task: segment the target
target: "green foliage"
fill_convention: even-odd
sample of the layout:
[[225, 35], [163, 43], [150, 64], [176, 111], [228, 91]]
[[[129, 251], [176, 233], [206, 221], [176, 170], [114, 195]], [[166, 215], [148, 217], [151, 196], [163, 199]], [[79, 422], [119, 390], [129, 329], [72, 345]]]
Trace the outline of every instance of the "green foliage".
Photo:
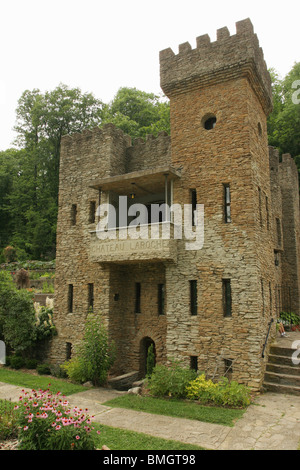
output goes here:
[[25, 366], [25, 361], [23, 357], [22, 356], [14, 355], [16, 356], [11, 356], [10, 361], [10, 367], [14, 369], [20, 369]]
[[43, 364], [38, 364], [36, 368], [37, 372], [41, 375], [50, 375], [51, 373], [50, 365], [46, 364], [47, 363], [41, 363]]
[[154, 351], [153, 344], [151, 344], [148, 349], [147, 353], [147, 357], [146, 372], [147, 377], [149, 377], [152, 375], [153, 369], [155, 366], [155, 356]]
[[115, 359], [115, 349], [114, 344], [109, 341], [108, 334], [101, 315], [96, 313], [90, 312], [87, 317], [85, 325], [85, 330], [83, 339], [77, 347], [75, 357], [68, 361], [62, 366], [66, 371], [70, 379], [82, 383], [86, 381], [92, 381], [93, 385], [98, 386], [106, 382], [108, 372], [112, 365]]
[[103, 123], [111, 122], [123, 130], [123, 132], [129, 135], [134, 139], [140, 137], [145, 138], [147, 134], [152, 134], [156, 136], [163, 131], [170, 134], [170, 117], [169, 102], [160, 100], [159, 96], [152, 93], [148, 93], [132, 88], [123, 87], [119, 89], [112, 102], [106, 106], [103, 117]]
[[90, 417], [84, 412], [76, 407], [71, 409], [69, 404], [65, 397], [61, 397], [59, 392], [54, 396], [49, 390], [37, 392], [33, 390], [31, 396], [25, 391], [19, 403], [19, 418], [18, 422], [20, 429], [19, 434], [20, 450], [95, 450], [95, 434], [91, 432], [92, 430]]
[[154, 368], [148, 385], [149, 389], [151, 395], [159, 397], [167, 396], [177, 398], [181, 398], [186, 396], [186, 388], [189, 383], [196, 377], [196, 372], [188, 368], [183, 368], [180, 363], [181, 362], [173, 361], [170, 366], [166, 366], [161, 364], [157, 364]]
[[251, 403], [250, 391], [246, 386], [239, 384], [235, 381], [229, 382], [227, 378], [223, 378], [217, 383], [214, 382], [205, 378], [205, 374], [201, 374], [186, 387], [186, 397], [190, 399], [199, 401], [202, 404], [211, 404], [219, 406], [240, 407], [246, 407]]
[[14, 404], [7, 400], [0, 400], [0, 442], [7, 439], [12, 439], [17, 438], [18, 432], [18, 422], [17, 415], [14, 410]]
[[34, 328], [35, 316], [31, 294], [24, 290], [17, 290], [9, 273], [0, 270], [0, 334], [4, 339], [6, 346], [10, 346], [18, 355], [30, 348], [35, 340], [36, 336], [35, 326]]
[[294, 83], [300, 79], [300, 61], [293, 66], [289, 73], [281, 80], [275, 70], [271, 70], [273, 97], [274, 108], [272, 113], [268, 116], [268, 128], [269, 144], [278, 148], [280, 153], [290, 153], [295, 160], [298, 168], [300, 171], [300, 103], [294, 103], [293, 96], [296, 91]]
[[297, 314], [290, 312], [281, 312], [280, 315], [280, 322], [281, 320], [283, 324], [290, 325], [299, 325], [300, 323], [300, 318]]
[[35, 316], [36, 320], [35, 324], [36, 332], [36, 341], [42, 341], [46, 339], [50, 339], [57, 334], [56, 328], [53, 322], [53, 309], [43, 306], [39, 306], [35, 305]]

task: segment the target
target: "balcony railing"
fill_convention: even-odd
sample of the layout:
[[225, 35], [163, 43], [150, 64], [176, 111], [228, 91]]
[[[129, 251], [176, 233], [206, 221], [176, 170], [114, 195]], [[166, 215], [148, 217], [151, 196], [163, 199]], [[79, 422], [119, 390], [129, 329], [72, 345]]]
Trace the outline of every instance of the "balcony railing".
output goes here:
[[137, 226], [115, 228], [104, 231], [91, 231], [90, 247], [89, 254], [89, 260], [93, 262], [108, 263], [136, 262], [153, 261], [177, 261], [177, 246], [178, 240], [174, 238], [174, 224], [170, 222], [162, 222], [160, 223], [148, 224]]

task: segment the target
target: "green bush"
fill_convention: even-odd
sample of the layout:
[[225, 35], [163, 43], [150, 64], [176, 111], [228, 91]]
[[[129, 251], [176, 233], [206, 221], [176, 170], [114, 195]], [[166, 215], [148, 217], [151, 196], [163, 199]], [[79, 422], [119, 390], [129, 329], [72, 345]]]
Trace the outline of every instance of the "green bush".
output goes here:
[[157, 364], [153, 369], [153, 371], [148, 383], [149, 390], [151, 395], [159, 397], [167, 396], [177, 398], [184, 398], [186, 395], [186, 387], [197, 375], [195, 371], [181, 366], [179, 362], [174, 361], [168, 366]]
[[290, 312], [281, 312], [280, 315], [280, 320], [281, 320], [283, 324], [290, 325], [299, 325], [300, 323], [300, 318], [297, 314]]
[[202, 404], [212, 404], [220, 406], [239, 407], [245, 407], [249, 405], [251, 401], [250, 391], [249, 388], [234, 381], [229, 382], [227, 378], [222, 378], [219, 382], [215, 383], [212, 381], [206, 379], [204, 374], [201, 374], [187, 386], [186, 390], [187, 394], [187, 398], [198, 401]]
[[67, 376], [72, 382], [79, 383], [83, 383], [88, 381], [88, 374], [86, 369], [85, 369], [83, 361], [78, 357], [75, 357], [61, 365], [61, 369], [65, 372]]
[[25, 361], [23, 357], [19, 356], [15, 355], [17, 356], [11, 356], [10, 361], [10, 367], [14, 369], [20, 369], [25, 366]]
[[51, 394], [49, 390], [37, 392], [33, 390], [31, 395], [25, 392], [19, 402], [19, 417], [18, 424], [20, 429], [19, 434], [19, 448], [22, 450], [95, 450], [95, 434], [91, 425], [91, 419], [85, 410], [84, 413], [76, 407], [72, 407], [72, 412], [68, 402], [65, 397], [61, 397], [59, 392], [55, 395]]
[[36, 369], [38, 364], [38, 361], [35, 359], [25, 359], [25, 368], [30, 369]]
[[36, 368], [37, 372], [41, 375], [51, 375], [51, 370], [49, 365], [45, 363], [41, 363], [43, 364], [38, 364]]
[[70, 379], [82, 383], [87, 381], [91, 381], [96, 386], [102, 385], [106, 381], [108, 372], [114, 361], [115, 357], [115, 351], [114, 344], [108, 341], [108, 334], [101, 315], [90, 312], [87, 317], [85, 325], [85, 330], [83, 339], [77, 347], [75, 357], [63, 365], [64, 371], [65, 369]]

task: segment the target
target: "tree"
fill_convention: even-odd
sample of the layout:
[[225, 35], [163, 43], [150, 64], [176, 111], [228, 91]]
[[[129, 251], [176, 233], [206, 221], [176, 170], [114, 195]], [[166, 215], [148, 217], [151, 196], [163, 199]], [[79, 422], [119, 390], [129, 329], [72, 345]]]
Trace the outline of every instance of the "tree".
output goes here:
[[269, 144], [278, 148], [280, 153], [290, 153], [295, 160], [300, 170], [300, 102], [295, 97], [300, 96], [300, 92], [297, 96], [296, 88], [300, 89], [300, 62], [297, 62], [283, 80], [280, 80], [275, 71], [271, 71], [272, 83], [273, 91], [274, 109], [268, 119], [268, 126]]
[[31, 91], [26, 90], [19, 99], [16, 114], [17, 120], [15, 128], [18, 134], [16, 141], [21, 150], [3, 152], [0, 156], [0, 163], [5, 162], [0, 171], [0, 189], [2, 189], [0, 198], [1, 248], [9, 243], [17, 247], [20, 252], [36, 259], [55, 257], [56, 229], [58, 194], [60, 147], [61, 137], [65, 134], [80, 132], [87, 128], [92, 128], [101, 124], [104, 104], [89, 93], [83, 93], [77, 88], [72, 89], [62, 84], [52, 91], [44, 93], [37, 89]]
[[116, 95], [110, 104], [106, 106], [103, 122], [111, 122], [120, 128], [134, 139], [140, 137], [144, 137], [148, 134], [152, 134], [156, 136], [160, 131], [164, 131], [170, 134], [170, 119], [169, 102], [161, 101], [159, 97], [152, 93], [148, 93], [132, 88], [123, 87], [119, 89]]

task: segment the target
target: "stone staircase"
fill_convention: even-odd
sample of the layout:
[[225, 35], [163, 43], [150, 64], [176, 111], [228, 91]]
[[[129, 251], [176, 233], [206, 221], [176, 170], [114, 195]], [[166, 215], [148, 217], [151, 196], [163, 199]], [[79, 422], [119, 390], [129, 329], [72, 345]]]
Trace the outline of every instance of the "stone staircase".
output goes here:
[[[300, 396], [300, 365], [293, 364], [292, 360], [292, 356], [295, 350], [287, 347], [279, 347], [274, 345], [270, 348], [263, 386], [268, 391], [279, 393], [291, 394]], [[300, 360], [300, 353], [296, 358]]]

